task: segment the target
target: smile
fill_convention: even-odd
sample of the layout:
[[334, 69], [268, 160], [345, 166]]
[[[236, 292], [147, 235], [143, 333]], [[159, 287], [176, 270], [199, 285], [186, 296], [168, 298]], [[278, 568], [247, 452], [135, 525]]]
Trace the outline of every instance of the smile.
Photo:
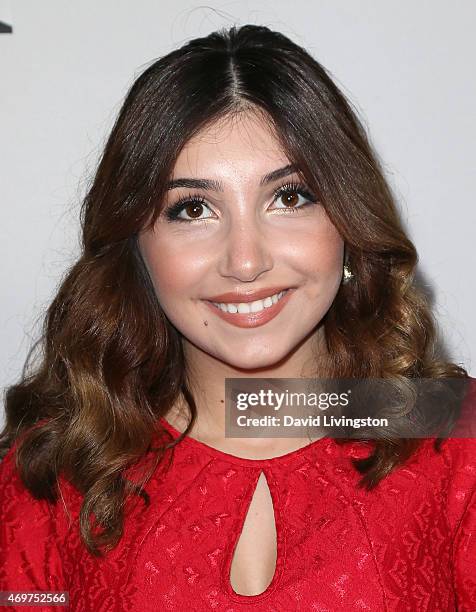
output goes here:
[[261, 326], [274, 318], [285, 306], [295, 289], [290, 288], [256, 301], [245, 303], [220, 303], [204, 300], [209, 308], [222, 319], [236, 326], [245, 328]]
[[261, 300], [257, 300], [250, 303], [220, 303], [212, 302], [215, 306], [219, 308], [224, 312], [228, 312], [233, 314], [238, 313], [242, 314], [255, 313], [271, 307], [279, 301], [285, 294], [289, 290], [285, 290]]

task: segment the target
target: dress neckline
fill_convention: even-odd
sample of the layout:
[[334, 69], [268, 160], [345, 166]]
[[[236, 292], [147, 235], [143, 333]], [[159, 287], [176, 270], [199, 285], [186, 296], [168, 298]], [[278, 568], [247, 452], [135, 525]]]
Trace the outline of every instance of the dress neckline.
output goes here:
[[[218, 458], [227, 462], [243, 466], [250, 467], [275, 466], [281, 464], [286, 464], [307, 454], [313, 452], [319, 448], [326, 448], [335, 441], [331, 438], [325, 436], [310, 442], [302, 447], [278, 456], [266, 459], [255, 459], [236, 456], [211, 446], [188, 435], [183, 438], [182, 442], [191, 446], [202, 452], [207, 454], [214, 458]], [[174, 439], [183, 434], [170, 424], [164, 417], [160, 417], [159, 422], [173, 435]]]

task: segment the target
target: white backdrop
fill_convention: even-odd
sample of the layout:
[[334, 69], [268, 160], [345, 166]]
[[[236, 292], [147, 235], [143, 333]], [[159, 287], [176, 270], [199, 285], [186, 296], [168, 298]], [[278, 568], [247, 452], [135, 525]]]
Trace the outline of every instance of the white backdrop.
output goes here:
[[205, 35], [219, 27], [255, 23], [282, 31], [311, 52], [328, 70], [356, 107], [381, 158], [420, 256], [419, 273], [434, 295], [434, 307], [451, 359], [463, 364], [476, 377], [476, 323], [473, 316], [475, 296], [475, 167], [476, 40], [472, 32], [476, 16], [475, 0], [444, 1], [430, 0], [353, 0], [294, 0], [210, 2], [206, 5], [180, 0], [165, 2], [150, 0], [43, 0], [17, 0], [10, 6], [3, 0], [3, 6], [12, 14], [13, 34], [0, 34], [0, 195], [1, 199], [0, 252], [0, 384], [2, 388], [18, 379], [28, 349], [38, 334], [41, 321], [61, 276], [78, 254], [78, 216], [80, 203], [113, 120], [133, 79], [153, 60], [194, 37]]

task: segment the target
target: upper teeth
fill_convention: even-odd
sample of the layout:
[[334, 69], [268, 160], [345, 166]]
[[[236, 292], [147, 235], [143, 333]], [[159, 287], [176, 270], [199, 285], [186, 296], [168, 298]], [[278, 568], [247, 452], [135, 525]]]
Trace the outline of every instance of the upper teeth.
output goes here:
[[258, 300], [247, 303], [221, 303], [211, 302], [216, 306], [225, 312], [234, 313], [253, 313], [258, 312], [270, 307], [278, 302], [288, 290], [284, 290], [262, 300]]

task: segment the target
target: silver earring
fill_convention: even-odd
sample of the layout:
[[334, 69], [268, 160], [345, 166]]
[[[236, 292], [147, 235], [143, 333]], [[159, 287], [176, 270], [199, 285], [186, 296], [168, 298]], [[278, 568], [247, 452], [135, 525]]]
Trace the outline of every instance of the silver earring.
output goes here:
[[354, 277], [354, 275], [351, 271], [348, 265], [349, 264], [345, 264], [343, 270], [343, 281], [342, 281], [344, 284]]

